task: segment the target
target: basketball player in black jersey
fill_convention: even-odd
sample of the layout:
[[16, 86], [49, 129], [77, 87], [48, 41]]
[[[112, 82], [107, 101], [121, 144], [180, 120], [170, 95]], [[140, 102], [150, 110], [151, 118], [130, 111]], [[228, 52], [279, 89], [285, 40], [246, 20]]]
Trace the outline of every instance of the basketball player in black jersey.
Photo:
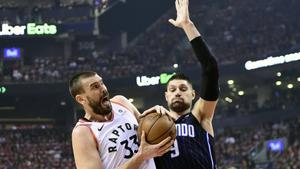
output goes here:
[[174, 75], [167, 83], [167, 88], [165, 93], [165, 97], [169, 108], [170, 114], [175, 120], [176, 124], [177, 134], [176, 139], [171, 150], [162, 156], [155, 159], [155, 162], [158, 169], [216, 169], [217, 167], [215, 159], [214, 146], [214, 132], [212, 124], [213, 117], [219, 94], [218, 79], [219, 76], [217, 62], [208, 49], [197, 29], [189, 17], [188, 4], [188, 0], [176, 0], [175, 4], [177, 12], [177, 16], [176, 20], [170, 19], [169, 22], [175, 26], [183, 29], [189, 40], [198, 59], [202, 66], [202, 74], [195, 73], [195, 75], [199, 75], [199, 79], [201, 76], [201, 84], [200, 97], [196, 102], [194, 106], [192, 106], [192, 102], [195, 97], [195, 92], [189, 79], [185, 76], [181, 74]]

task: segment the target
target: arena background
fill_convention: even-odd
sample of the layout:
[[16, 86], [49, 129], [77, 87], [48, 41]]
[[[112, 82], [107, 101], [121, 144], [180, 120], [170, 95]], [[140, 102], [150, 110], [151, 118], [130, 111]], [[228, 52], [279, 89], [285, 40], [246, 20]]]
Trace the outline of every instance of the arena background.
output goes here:
[[[55, 168], [75, 168], [70, 139], [72, 127], [83, 113], [81, 108], [73, 102], [68, 92], [68, 80], [71, 75], [82, 70], [93, 70], [102, 75], [111, 95], [122, 94], [131, 100], [142, 111], [156, 104], [164, 104], [164, 82], [168, 76], [176, 72], [183, 72], [191, 77], [197, 91], [199, 87], [201, 70], [187, 39], [181, 30], [172, 27], [167, 20], [176, 16], [172, 0], [110, 0], [106, 1], [96, 0], [0, 0], [0, 127], [0, 169], [36, 168], [40, 169]], [[212, 1], [208, 0], [190, 0], [191, 17], [217, 58], [220, 68], [220, 86], [221, 94], [214, 119], [214, 125], [216, 132], [216, 155], [220, 169], [300, 169], [300, 120], [299, 116], [300, 62], [300, 21], [300, 1], [294, 0], [285, 1], [279, 0], [245, 0], [241, 1], [227, 0]], [[262, 66], [259, 68], [246, 70], [255, 66]]]

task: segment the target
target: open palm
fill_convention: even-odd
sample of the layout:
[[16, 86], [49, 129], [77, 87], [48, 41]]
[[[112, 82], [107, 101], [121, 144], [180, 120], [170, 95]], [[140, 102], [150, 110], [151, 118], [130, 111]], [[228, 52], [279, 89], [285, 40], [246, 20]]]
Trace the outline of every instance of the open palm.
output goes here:
[[190, 20], [188, 8], [189, 2], [188, 0], [176, 0], [175, 3], [177, 14], [176, 20], [172, 19], [169, 19], [169, 22], [175, 26], [181, 28], [183, 28], [184, 25], [187, 24], [191, 23], [191, 20]]

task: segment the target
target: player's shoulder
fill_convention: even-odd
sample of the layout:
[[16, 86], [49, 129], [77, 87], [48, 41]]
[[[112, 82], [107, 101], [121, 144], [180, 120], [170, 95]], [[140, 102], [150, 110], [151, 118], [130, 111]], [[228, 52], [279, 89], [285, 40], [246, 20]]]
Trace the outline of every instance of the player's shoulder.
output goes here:
[[124, 104], [128, 104], [129, 101], [125, 96], [121, 95], [117, 95], [112, 98], [111, 99], [112, 102]]
[[84, 137], [88, 137], [92, 135], [91, 134], [90, 129], [88, 125], [78, 125], [74, 127], [72, 131], [72, 138]]
[[128, 109], [128, 110], [132, 111], [129, 100], [124, 96], [120, 95], [115, 95], [117, 96], [114, 96], [111, 100], [112, 103], [117, 104]]
[[191, 113], [184, 114], [180, 116], [179, 117], [176, 121], [180, 122], [183, 121], [190, 121], [195, 118], [193, 114], [190, 112]]
[[[72, 133], [72, 146], [74, 154], [75, 157], [76, 155], [78, 159], [85, 159], [85, 156], [87, 157], [91, 157], [92, 151], [98, 151], [99, 149], [99, 144], [97, 140], [90, 127], [91, 126], [85, 125], [78, 125], [74, 127]], [[84, 156], [82, 156], [81, 156], [83, 153], [84, 155]]]

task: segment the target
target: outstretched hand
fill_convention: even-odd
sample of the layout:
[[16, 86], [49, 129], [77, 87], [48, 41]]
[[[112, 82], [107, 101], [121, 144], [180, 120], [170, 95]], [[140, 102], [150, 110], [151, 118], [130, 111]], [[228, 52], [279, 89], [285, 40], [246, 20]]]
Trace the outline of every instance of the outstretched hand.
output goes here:
[[192, 23], [189, 16], [189, 10], [188, 8], [189, 4], [189, 0], [176, 0], [175, 3], [177, 14], [176, 20], [172, 19], [167, 20], [173, 25], [176, 27], [183, 28], [184, 26], [189, 24]]

